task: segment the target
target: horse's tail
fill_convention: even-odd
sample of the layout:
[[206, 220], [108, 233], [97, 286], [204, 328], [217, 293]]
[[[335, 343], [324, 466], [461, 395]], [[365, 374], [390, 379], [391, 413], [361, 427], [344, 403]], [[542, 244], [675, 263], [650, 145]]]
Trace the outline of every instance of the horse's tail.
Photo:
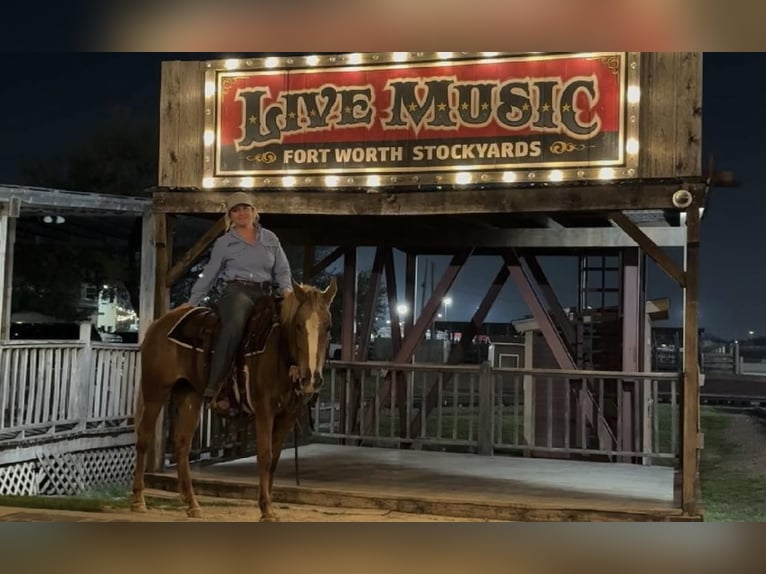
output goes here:
[[134, 425], [136, 433], [138, 432], [140, 423], [144, 413], [144, 403], [143, 396], [142, 385], [139, 383], [136, 395], [134, 414]]

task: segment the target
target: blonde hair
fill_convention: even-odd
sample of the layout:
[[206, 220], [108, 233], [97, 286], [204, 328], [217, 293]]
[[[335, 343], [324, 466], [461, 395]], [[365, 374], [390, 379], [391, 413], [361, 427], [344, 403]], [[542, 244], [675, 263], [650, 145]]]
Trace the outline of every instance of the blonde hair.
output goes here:
[[[225, 214], [225, 221], [226, 223], [225, 227], [227, 231], [233, 226], [233, 222], [230, 217], [229, 214], [231, 210], [228, 210]], [[253, 206], [249, 206], [253, 211], [253, 224], [257, 223], [259, 220], [259, 213], [257, 209]]]

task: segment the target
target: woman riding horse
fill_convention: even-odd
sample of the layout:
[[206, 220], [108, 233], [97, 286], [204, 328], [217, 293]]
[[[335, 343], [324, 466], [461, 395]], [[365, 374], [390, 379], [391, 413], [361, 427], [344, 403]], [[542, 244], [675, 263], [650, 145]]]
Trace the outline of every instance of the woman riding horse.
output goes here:
[[[214, 243], [210, 258], [201, 275], [192, 288], [189, 300], [178, 308], [190, 308], [198, 304], [219, 276], [227, 283], [217, 304], [221, 321], [221, 331], [215, 344], [207, 387], [203, 396], [210, 402], [229, 374], [234, 357], [239, 347], [256, 300], [263, 295], [271, 293], [272, 285], [276, 283], [283, 296], [292, 289], [291, 271], [288, 260], [277, 236], [271, 231], [262, 227], [258, 222], [259, 216], [251, 196], [243, 192], [235, 192], [228, 197], [226, 202], [229, 230]], [[225, 409], [225, 404], [218, 407]]]

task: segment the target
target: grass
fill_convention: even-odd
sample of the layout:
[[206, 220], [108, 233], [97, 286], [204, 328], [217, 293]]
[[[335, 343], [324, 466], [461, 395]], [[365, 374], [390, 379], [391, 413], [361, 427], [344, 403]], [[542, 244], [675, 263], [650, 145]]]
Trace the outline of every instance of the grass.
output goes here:
[[702, 451], [700, 470], [702, 497], [705, 520], [709, 522], [739, 521], [756, 522], [766, 522], [766, 473], [747, 472], [736, 468], [736, 459], [744, 455], [742, 448], [730, 440], [728, 430], [735, 416], [745, 416], [719, 412], [709, 407], [703, 407], [701, 413], [701, 424], [705, 437], [705, 447]]
[[[0, 507], [12, 507], [87, 512], [105, 512], [130, 508], [130, 494], [123, 489], [108, 488], [104, 490], [92, 492], [77, 496], [18, 496], [4, 495], [0, 496]], [[146, 504], [154, 510], [184, 510], [187, 506], [176, 496], [145, 496]], [[220, 500], [215, 502], [215, 507], [238, 506], [237, 502]]]

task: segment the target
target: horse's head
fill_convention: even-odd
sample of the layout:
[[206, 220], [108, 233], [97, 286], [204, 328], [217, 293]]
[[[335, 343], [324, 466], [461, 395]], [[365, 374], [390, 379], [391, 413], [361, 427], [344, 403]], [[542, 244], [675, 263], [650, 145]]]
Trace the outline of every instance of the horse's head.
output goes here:
[[288, 338], [292, 358], [297, 364], [299, 370], [297, 391], [303, 394], [311, 394], [317, 392], [323, 383], [322, 375], [329, 338], [331, 322], [330, 305], [337, 292], [337, 284], [334, 277], [327, 288], [323, 291], [314, 287], [293, 282], [293, 291], [286, 296], [282, 306], [282, 322]]

